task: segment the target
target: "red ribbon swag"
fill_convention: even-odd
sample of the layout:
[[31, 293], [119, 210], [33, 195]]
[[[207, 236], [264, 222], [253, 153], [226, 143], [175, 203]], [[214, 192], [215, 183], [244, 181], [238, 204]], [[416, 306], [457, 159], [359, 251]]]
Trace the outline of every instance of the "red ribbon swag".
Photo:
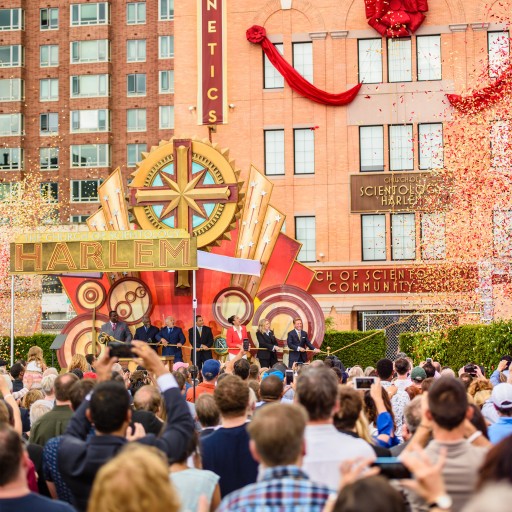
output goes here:
[[353, 101], [363, 84], [359, 84], [345, 92], [336, 94], [326, 92], [319, 89], [302, 77], [283, 57], [266, 36], [265, 28], [255, 25], [247, 30], [246, 35], [248, 41], [255, 44], [261, 44], [263, 50], [268, 59], [279, 72], [294, 91], [311, 100], [321, 104], [335, 106], [346, 105]]

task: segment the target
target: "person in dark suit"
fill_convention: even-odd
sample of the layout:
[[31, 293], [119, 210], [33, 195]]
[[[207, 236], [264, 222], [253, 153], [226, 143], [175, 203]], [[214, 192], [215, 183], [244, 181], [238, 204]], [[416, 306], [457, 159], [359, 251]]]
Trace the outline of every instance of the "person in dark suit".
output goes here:
[[[99, 383], [95, 388], [90, 399], [86, 398], [75, 412], [61, 441], [57, 457], [59, 470], [74, 498], [74, 505], [79, 512], [85, 511], [95, 476], [100, 468], [120, 451], [128, 442], [133, 441], [158, 448], [165, 453], [169, 460], [181, 460], [194, 430], [194, 424], [188, 408], [174, 377], [163, 364], [157, 354], [143, 342], [135, 340], [132, 344], [132, 350], [137, 356], [142, 358], [146, 369], [155, 375], [165, 403], [167, 418], [163, 434], [159, 438], [152, 434], [146, 435], [137, 426], [132, 432], [129, 426], [132, 417], [129, 396], [123, 383], [109, 381], [115, 357], [111, 359], [108, 348], [96, 364], [97, 379]], [[89, 436], [93, 424], [97, 435]]]
[[102, 325], [100, 331], [112, 337], [116, 340], [129, 343], [132, 339], [132, 335], [130, 330], [127, 324], [123, 321], [119, 321], [118, 314], [116, 311], [109, 311], [109, 321]]
[[302, 330], [303, 325], [301, 318], [294, 318], [294, 329], [288, 333], [287, 344], [290, 350], [289, 355], [289, 365], [291, 368], [294, 363], [299, 362], [303, 363], [307, 362], [306, 347], [318, 354], [319, 350], [309, 340], [306, 331]]
[[[210, 327], [204, 325], [204, 318], [200, 315], [196, 315], [196, 342], [197, 350], [196, 365], [201, 371], [203, 363], [207, 360], [212, 359], [211, 349], [213, 346], [214, 340], [212, 331]], [[193, 327], [189, 329], [189, 341], [193, 346]]]
[[156, 343], [152, 347], [156, 352], [157, 348], [156, 344], [157, 342], [156, 336], [161, 332], [156, 326], [151, 325], [151, 321], [148, 315], [144, 315], [142, 319], [143, 326], [137, 328], [135, 334], [134, 339], [144, 341], [148, 343]]
[[256, 335], [259, 346], [260, 349], [266, 349], [264, 350], [258, 350], [257, 356], [260, 362], [261, 367], [272, 368], [273, 365], [277, 363], [277, 349], [280, 348], [273, 332], [270, 328], [270, 321], [266, 319], [261, 319], [259, 323]]
[[165, 320], [166, 326], [162, 328], [156, 336], [156, 340], [160, 342], [164, 345], [162, 351], [162, 356], [174, 356], [174, 362], [183, 362], [182, 350], [181, 348], [186, 341], [182, 329], [174, 325], [175, 321], [172, 316], [168, 316]]

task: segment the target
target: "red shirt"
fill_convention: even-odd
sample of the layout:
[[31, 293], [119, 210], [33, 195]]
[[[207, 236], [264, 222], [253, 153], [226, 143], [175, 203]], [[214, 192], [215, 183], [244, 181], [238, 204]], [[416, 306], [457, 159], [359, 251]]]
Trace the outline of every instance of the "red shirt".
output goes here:
[[[216, 382], [210, 382], [204, 381], [197, 385], [195, 391], [195, 395], [196, 399], [202, 394], [206, 393], [213, 395], [216, 386]], [[194, 402], [194, 391], [192, 387], [187, 390], [186, 397], [187, 402]]]

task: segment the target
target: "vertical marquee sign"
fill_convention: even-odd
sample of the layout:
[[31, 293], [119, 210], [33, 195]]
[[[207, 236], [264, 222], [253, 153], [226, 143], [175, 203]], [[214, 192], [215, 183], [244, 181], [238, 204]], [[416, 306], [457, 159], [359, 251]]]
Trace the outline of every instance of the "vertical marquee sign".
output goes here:
[[198, 112], [199, 124], [224, 124], [227, 120], [226, 77], [226, 64], [225, 60], [226, 46], [225, 0], [198, 0], [198, 34], [199, 38], [198, 75], [199, 94], [198, 101]]

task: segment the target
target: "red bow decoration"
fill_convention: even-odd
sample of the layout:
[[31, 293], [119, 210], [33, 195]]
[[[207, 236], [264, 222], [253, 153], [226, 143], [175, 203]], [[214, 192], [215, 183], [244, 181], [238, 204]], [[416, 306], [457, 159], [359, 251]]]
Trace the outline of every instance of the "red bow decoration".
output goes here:
[[345, 92], [336, 94], [326, 92], [319, 89], [309, 82], [296, 71], [283, 57], [266, 36], [265, 28], [260, 26], [254, 25], [246, 31], [246, 37], [249, 42], [256, 44], [261, 44], [263, 50], [268, 59], [281, 74], [288, 84], [294, 91], [311, 100], [321, 104], [335, 106], [345, 105], [353, 101], [360, 89], [362, 84], [357, 85]]
[[365, 8], [368, 24], [383, 36], [391, 38], [408, 37], [418, 29], [425, 19], [425, 15], [423, 13], [428, 11], [428, 5], [427, 0], [365, 0]]

